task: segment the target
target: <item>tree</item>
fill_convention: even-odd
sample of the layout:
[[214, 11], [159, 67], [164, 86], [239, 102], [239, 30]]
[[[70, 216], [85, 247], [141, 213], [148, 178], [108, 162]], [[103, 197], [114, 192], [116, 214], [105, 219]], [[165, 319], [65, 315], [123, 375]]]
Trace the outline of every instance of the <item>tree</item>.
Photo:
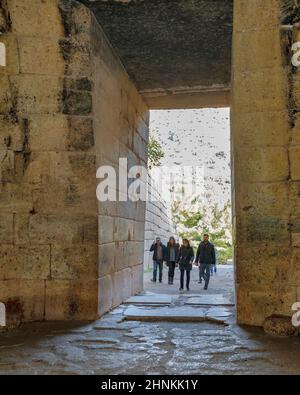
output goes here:
[[193, 246], [196, 247], [200, 242], [204, 233], [209, 233], [211, 240], [219, 251], [218, 259], [220, 263], [226, 263], [233, 255], [232, 236], [231, 213], [231, 206], [229, 201], [223, 207], [219, 207], [216, 203], [212, 203], [207, 195], [205, 198], [195, 197], [188, 199], [178, 199], [173, 202], [172, 209], [173, 219], [179, 232], [179, 237], [191, 240]]
[[165, 155], [165, 154], [160, 143], [154, 138], [156, 137], [151, 136], [149, 140], [148, 147], [148, 155], [149, 167], [150, 169], [161, 165], [161, 160]]

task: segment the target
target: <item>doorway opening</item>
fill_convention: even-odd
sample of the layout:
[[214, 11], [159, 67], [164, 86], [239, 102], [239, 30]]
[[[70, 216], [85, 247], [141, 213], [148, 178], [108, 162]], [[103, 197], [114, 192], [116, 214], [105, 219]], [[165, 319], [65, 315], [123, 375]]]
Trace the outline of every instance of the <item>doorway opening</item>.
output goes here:
[[[234, 305], [234, 282], [231, 195], [230, 108], [206, 108], [204, 109], [172, 110], [154, 110], [150, 112], [150, 136], [148, 149], [149, 161], [148, 201], [146, 207], [144, 273], [144, 289], [146, 293], [165, 295], [189, 295], [194, 296], [209, 295], [212, 301], [222, 300]], [[173, 285], [169, 284], [169, 267], [164, 262], [162, 282], [159, 282], [159, 267], [156, 274], [153, 273], [153, 254], [150, 249], [156, 238], [160, 238], [165, 247], [172, 235], [181, 246], [184, 237], [189, 240], [196, 256], [198, 247], [205, 233], [209, 234], [210, 240], [215, 246], [217, 265], [212, 268], [208, 290], [204, 292], [203, 285], [199, 283], [199, 266], [193, 265], [189, 292], [185, 290], [180, 292], [180, 269], [176, 267]]]

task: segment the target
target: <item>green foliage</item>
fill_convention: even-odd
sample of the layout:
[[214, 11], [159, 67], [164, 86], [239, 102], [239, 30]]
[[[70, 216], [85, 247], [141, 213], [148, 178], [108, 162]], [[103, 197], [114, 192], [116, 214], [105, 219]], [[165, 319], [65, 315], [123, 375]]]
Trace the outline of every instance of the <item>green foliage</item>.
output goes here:
[[204, 204], [199, 197], [189, 199], [176, 200], [173, 204], [172, 209], [173, 219], [176, 225], [181, 238], [188, 238], [195, 248], [202, 240], [204, 232], [210, 234], [210, 239], [214, 244], [218, 251], [218, 263], [225, 263], [233, 257], [232, 235], [231, 218], [231, 207], [229, 202], [220, 208], [217, 204], [210, 203], [209, 199], [206, 199]]
[[149, 165], [150, 169], [161, 165], [161, 160], [165, 155], [165, 154], [160, 143], [154, 138], [156, 137], [151, 136], [149, 140], [148, 147], [148, 155]]

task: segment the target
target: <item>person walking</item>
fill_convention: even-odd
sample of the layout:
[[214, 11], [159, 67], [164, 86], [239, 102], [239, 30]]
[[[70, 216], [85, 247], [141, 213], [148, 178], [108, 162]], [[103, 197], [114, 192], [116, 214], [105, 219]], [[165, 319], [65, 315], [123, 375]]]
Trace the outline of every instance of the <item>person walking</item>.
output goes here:
[[166, 248], [166, 259], [167, 265], [169, 269], [168, 276], [168, 283], [169, 285], [173, 285], [174, 281], [175, 268], [178, 257], [180, 247], [173, 236], [170, 238]]
[[155, 241], [153, 243], [150, 249], [150, 252], [153, 252], [153, 277], [151, 281], [155, 283], [156, 283], [157, 279], [157, 273], [159, 270], [159, 282], [162, 283], [163, 273], [163, 263], [165, 259], [166, 251], [166, 247], [162, 244], [161, 240], [158, 236]]
[[200, 272], [199, 277], [200, 275], [200, 282], [202, 278], [206, 281], [205, 282], [204, 290], [208, 290], [208, 287], [210, 279], [210, 275], [211, 265], [215, 265], [216, 261], [215, 252], [215, 248], [213, 244], [209, 242], [209, 235], [205, 234], [203, 238], [203, 240], [200, 244], [197, 251], [196, 259], [195, 263], [200, 264], [200, 269], [199, 267]]
[[177, 260], [177, 264], [179, 264], [179, 268], [181, 273], [180, 280], [180, 291], [183, 291], [184, 287], [184, 278], [186, 272], [186, 288], [188, 292], [189, 290], [190, 278], [190, 273], [192, 269], [192, 266], [194, 258], [194, 253], [193, 249], [190, 245], [189, 241], [187, 239], [183, 239], [183, 244], [180, 248]]

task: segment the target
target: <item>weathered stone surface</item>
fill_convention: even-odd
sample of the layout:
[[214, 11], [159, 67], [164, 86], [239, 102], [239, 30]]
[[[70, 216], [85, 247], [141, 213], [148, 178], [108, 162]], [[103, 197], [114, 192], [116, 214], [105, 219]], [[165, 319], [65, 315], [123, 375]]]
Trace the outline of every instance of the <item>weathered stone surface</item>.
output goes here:
[[279, 316], [273, 315], [275, 316], [268, 317], [265, 321], [263, 326], [264, 330], [267, 334], [281, 336], [293, 336], [297, 334], [298, 330], [292, 324], [291, 319], [292, 318], [283, 316]]

